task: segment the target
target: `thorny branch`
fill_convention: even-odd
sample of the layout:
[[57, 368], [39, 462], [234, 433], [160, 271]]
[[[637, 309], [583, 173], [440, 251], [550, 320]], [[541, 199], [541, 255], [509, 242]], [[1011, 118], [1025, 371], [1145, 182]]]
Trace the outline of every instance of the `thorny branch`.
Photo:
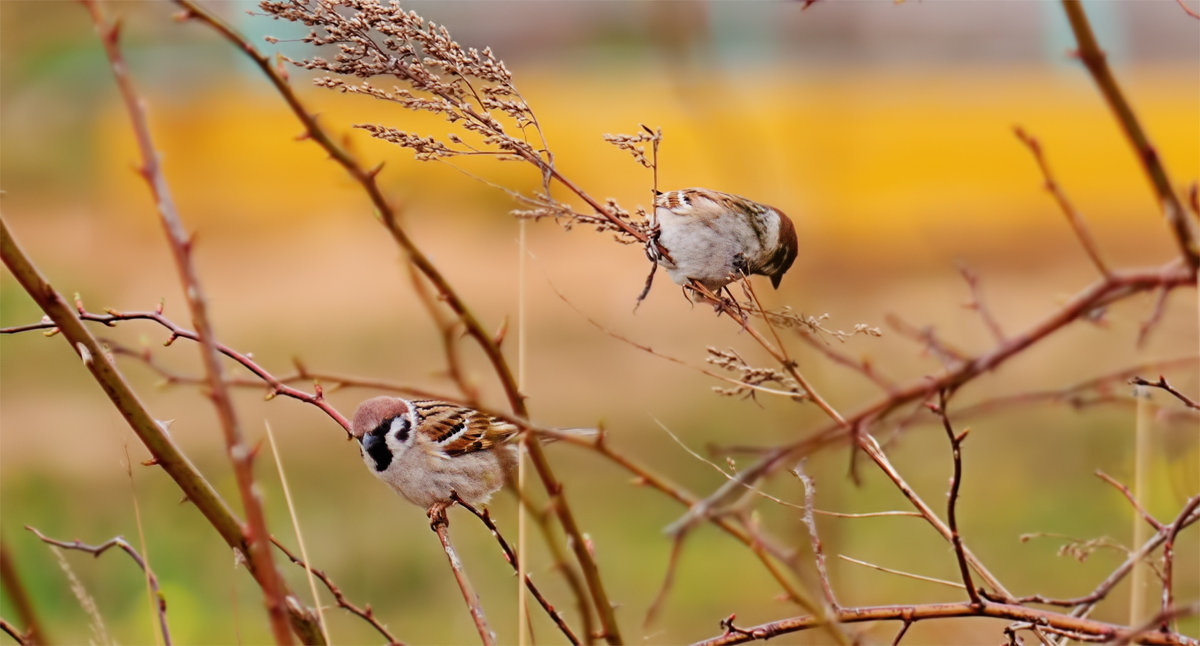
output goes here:
[[[487, 509], [480, 511], [454, 494], [452, 494], [453, 501], [477, 517], [491, 533], [500, 546], [507, 562], [512, 566], [515, 572], [521, 572], [517, 556], [500, 533]], [[525, 573], [524, 582], [528, 590], [551, 619], [572, 645], [578, 646], [580, 642], [554, 607], [545, 598], [529, 576]]]
[[448, 534], [448, 520], [444, 504], [436, 503], [428, 512], [432, 529], [438, 537], [447, 557], [458, 585], [476, 628], [483, 646], [493, 646], [495, 642], [495, 635], [489, 626], [478, 595], [474, 590], [469, 580]]
[[337, 606], [359, 617], [365, 621], [392, 645], [401, 643], [376, 618], [369, 604], [361, 608], [347, 600], [343, 592], [324, 571], [316, 568], [309, 569], [304, 561], [288, 549], [277, 539], [272, 537], [271, 542], [278, 549], [294, 564], [311, 572], [327, 589], [333, 596]]
[[145, 105], [136, 91], [118, 43], [119, 31], [103, 14], [96, 0], [83, 0], [104, 46], [114, 77], [132, 124], [142, 161], [139, 171], [149, 186], [172, 253], [199, 342], [208, 382], [208, 392], [222, 429], [229, 459], [232, 465], [247, 523], [248, 558], [254, 563], [276, 644], [292, 644], [292, 635], [288, 625], [284, 588], [272, 559], [263, 504], [254, 480], [252, 452], [246, 442], [232, 402], [218, 353], [216, 336], [209, 318], [207, 301], [192, 259], [193, 242], [183, 225], [161, 167], [158, 152], [150, 132]]
[[160, 589], [157, 578], [137, 550], [122, 537], [118, 536], [98, 545], [89, 545], [77, 540], [68, 542], [51, 538], [45, 535], [34, 527], [26, 526], [27, 530], [31, 532], [42, 542], [63, 548], [82, 551], [90, 554], [97, 558], [111, 548], [116, 547], [128, 554], [144, 573], [153, 595], [160, 629], [164, 645], [169, 646], [172, 642], [168, 628], [166, 613], [167, 608], [166, 599]]
[[[51, 286], [14, 239], [4, 218], [0, 216], [0, 256], [13, 275], [50, 320], [50, 326], [57, 328], [114, 405], [153, 457], [153, 463], [164, 469], [235, 553], [247, 554], [248, 545], [243, 524], [217, 492], [167, 434], [165, 425], [154, 418], [118, 370], [112, 358], [79, 318], [78, 309], [68, 305], [66, 299]], [[287, 607], [293, 627], [305, 643], [322, 644], [321, 633], [312, 614], [298, 604], [288, 603]], [[253, 561], [241, 559], [257, 580], [260, 575]], [[289, 592], [286, 598], [295, 599]]]

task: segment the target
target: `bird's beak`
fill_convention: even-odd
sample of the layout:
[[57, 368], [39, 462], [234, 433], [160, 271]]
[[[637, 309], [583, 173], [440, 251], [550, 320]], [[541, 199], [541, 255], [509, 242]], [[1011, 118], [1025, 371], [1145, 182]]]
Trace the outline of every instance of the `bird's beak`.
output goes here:
[[366, 434], [359, 440], [361, 448], [365, 452], [369, 452], [371, 448], [383, 439], [382, 437], [369, 434]]

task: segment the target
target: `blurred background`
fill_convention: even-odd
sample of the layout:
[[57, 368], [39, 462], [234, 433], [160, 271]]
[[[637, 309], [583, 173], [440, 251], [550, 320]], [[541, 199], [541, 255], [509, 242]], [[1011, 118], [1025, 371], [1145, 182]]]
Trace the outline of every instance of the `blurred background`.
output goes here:
[[[1177, 252], [1141, 169], [1085, 70], [1068, 55], [1074, 41], [1058, 3], [821, 2], [805, 10], [798, 4], [465, 2], [404, 4], [448, 28], [463, 46], [493, 47], [538, 117], [562, 171], [595, 196], [646, 205], [652, 176], [600, 137], [662, 126], [659, 187], [707, 186], [779, 206], [796, 221], [801, 256], [775, 293], [756, 280], [764, 304], [827, 318], [827, 327], [880, 326], [884, 335], [829, 342], [902, 384], [942, 370], [938, 359], [885, 323], [891, 314], [973, 355], [993, 347], [957, 266], [977, 272], [985, 301], [1007, 334], [1018, 334], [1097, 278], [1013, 126], [1037, 136], [1057, 177], [1114, 268], [1162, 264]], [[415, 296], [398, 252], [356, 186], [310, 142], [272, 88], [233, 48], [200, 25], [175, 21], [169, 4], [105, 2], [105, 11], [123, 21], [122, 39], [182, 216], [196, 236], [196, 257], [220, 339], [280, 375], [298, 358], [311, 370], [408, 384], [451, 394], [436, 330]], [[95, 543], [119, 534], [137, 542], [136, 498], [149, 557], [164, 590], [172, 635], [178, 643], [257, 643], [270, 640], [258, 592], [219, 539], [160, 470], [138, 466], [148, 455], [62, 340], [33, 333], [0, 336], [0, 531], [53, 641], [153, 642], [141, 575], [123, 555], [63, 554], [73, 573], [96, 599], [107, 637], [95, 631], [54, 554], [23, 528]], [[714, 445], [771, 445], [801, 437], [825, 425], [813, 406], [717, 397], [710, 378], [617, 341], [585, 319], [688, 363], [702, 366], [706, 347], [734, 348], [756, 366], [769, 361], [735, 325], [687, 302], [663, 274], [637, 313], [631, 310], [649, 267], [640, 249], [544, 221], [528, 227], [526, 390], [534, 419], [549, 426], [605, 425], [619, 450], [696, 493], [712, 491], [723, 479], [664, 434], [659, 422], [697, 452]], [[180, 325], [191, 325], [149, 193], [134, 171], [139, 158], [101, 48], [84, 9], [74, 3], [0, 2], [0, 206], [17, 240], [63, 294], [78, 293], [90, 309], [150, 310], [159, 304]], [[1131, 542], [1131, 508], [1095, 471], [1131, 484], [1134, 408], [1126, 382], [1114, 379], [1094, 406], [1028, 402], [969, 420], [959, 518], [965, 540], [1013, 593], [1076, 597], [1090, 592], [1126, 555], [1102, 548], [1082, 562], [1057, 554], [1066, 538], [1020, 538], [1037, 532]], [[313, 408], [251, 389], [238, 392], [239, 415], [253, 442], [274, 428], [312, 561], [407, 643], [454, 644], [478, 640], [424, 514], [371, 477], [339, 427]], [[798, 614], [747, 549], [710, 526], [698, 529], [686, 544], [672, 592], [655, 622], [642, 622], [665, 573], [670, 543], [661, 530], [684, 510], [599, 457], [566, 445], [549, 452], [594, 549], [629, 642], [680, 643], [719, 634], [718, 620], [735, 612], [740, 626]], [[452, 126], [384, 104], [312, 88], [301, 71], [290, 71], [301, 98], [369, 164], [386, 162], [381, 179], [412, 235], [489, 326], [510, 328], [505, 348], [515, 363], [519, 251], [511, 197], [447, 165], [415, 162], [407, 150], [372, 140], [352, 124], [375, 123], [444, 137]], [[1110, 63], [1181, 194], [1200, 176], [1200, 23], [1172, 1], [1084, 3]], [[1144, 346], [1135, 342], [1157, 296], [1142, 294], [1053, 336], [959, 392], [950, 410], [1001, 396], [1062, 388], [1143, 363], [1197, 357], [1197, 293], [1174, 291]], [[961, 591], [853, 565], [837, 553], [931, 577], [958, 579], [952, 551], [924, 522], [910, 518], [821, 518], [834, 587], [845, 605], [958, 601]], [[168, 386], [144, 364], [125, 358], [119, 364], [156, 416], [174, 420], [170, 433], [230, 502], [237, 496], [213, 411], [196, 387]], [[1200, 486], [1197, 421], [1164, 393], [1153, 393], [1153, 469], [1144, 506], [1166, 522]], [[502, 642], [516, 641], [514, 579], [487, 532], [456, 510], [451, 531]], [[887, 422], [876, 427], [897, 467], [930, 504], [941, 508], [951, 464], [944, 434], [930, 419], [900, 432]], [[820, 508], [848, 513], [908, 508], [892, 483], [865, 466], [860, 486], [847, 477], [848, 451], [837, 447], [809, 459]], [[881, 397], [877, 387], [792, 339], [801, 369], [834, 406], [849, 413]], [[152, 355], [171, 370], [199, 376], [198, 349], [145, 322], [95, 332]], [[302, 31], [253, 13], [251, 2], [211, 4], [265, 50], [303, 57]], [[914, 624], [904, 643], [997, 643], [1005, 622], [966, 620]], [[764, 502], [757, 513], [765, 528], [806, 555], [809, 541], [796, 510]], [[35, 323], [42, 315], [8, 272], [0, 273], [0, 325]], [[275, 535], [295, 545], [274, 467], [266, 456], [257, 467]], [[1176, 546], [1177, 600], [1200, 596], [1195, 528]], [[471, 162], [461, 168], [513, 189], [532, 190], [539, 178], [523, 165]], [[533, 576], [575, 626], [571, 596], [533, 538]], [[378, 643], [367, 624], [334, 608], [326, 612], [335, 643]], [[503, 409], [503, 398], [482, 357], [471, 348], [466, 359], [489, 404]], [[1196, 363], [1147, 368], [1196, 396]], [[1127, 582], [1093, 616], [1128, 623]], [[514, 497], [500, 494], [491, 504], [498, 523], [515, 540]], [[766, 487], [785, 501], [803, 500], [797, 481], [778, 475]], [[372, 392], [345, 390], [328, 395], [345, 415]], [[540, 615], [534, 622], [540, 643], [558, 643], [558, 633]], [[890, 643], [897, 624], [869, 628], [866, 640]], [[782, 643], [819, 643], [822, 633], [778, 637]], [[16, 618], [6, 589], [0, 616]], [[302, 572], [281, 566], [299, 591]]]

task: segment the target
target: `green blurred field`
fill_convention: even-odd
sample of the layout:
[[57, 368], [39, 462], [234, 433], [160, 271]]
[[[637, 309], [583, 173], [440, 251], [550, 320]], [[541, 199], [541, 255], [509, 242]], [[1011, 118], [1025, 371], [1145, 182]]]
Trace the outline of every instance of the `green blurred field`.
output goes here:
[[[1011, 133], [1017, 124], [1039, 138], [1058, 179], [1116, 267], [1160, 264], [1176, 252], [1141, 170], [1085, 73], [1060, 59], [1071, 41], [1051, 38], [1053, 57], [1003, 62], [965, 48], [922, 59], [904, 47], [935, 46], [898, 34], [897, 56], [881, 64], [830, 54], [813, 58], [727, 57], [702, 38], [682, 61], [638, 31], [545, 43], [509, 62], [565, 173], [598, 197], [613, 196], [628, 208], [648, 200], [650, 175], [599, 138], [645, 123], [665, 130], [659, 181], [663, 188], [702, 185], [752, 196], [791, 213], [801, 234], [801, 256], [775, 293], [756, 283], [768, 306], [789, 305], [843, 330], [863, 322], [884, 329], [882, 338], [854, 336], [838, 347], [904, 384], [941, 370], [938, 361], [884, 323], [891, 313], [975, 354], [993, 346], [955, 263], [975, 270], [990, 308], [1010, 335], [1031, 326], [1096, 277], [1026, 150]], [[130, 57], [182, 215], [197, 237], [197, 258], [221, 340], [283, 374], [298, 357], [312, 370], [381, 379], [449, 392], [438, 340], [392, 244], [356, 187], [310, 143], [272, 90], [210, 33], [171, 21], [167, 7], [120, 3], [107, 9], [126, 16]], [[0, 336], [0, 528], [53, 641], [98, 641], [53, 554], [22, 527], [96, 543], [118, 534], [137, 542], [136, 497], [150, 560], [162, 584], [176, 643], [261, 643], [270, 639], [257, 589], [163, 472], [139, 466], [146, 453], [63, 342], [34, 333]], [[534, 418], [549, 426], [605, 425], [620, 450], [696, 493], [714, 490], [723, 480], [660, 430], [659, 421], [699, 452], [712, 445], [769, 445], [807, 434], [824, 423], [812, 406], [716, 397], [712, 379], [614, 341], [574, 310], [662, 353], [702, 366], [706, 346], [735, 348], [755, 364], [767, 361], [735, 326], [687, 303], [663, 274], [636, 314], [631, 309], [648, 268], [640, 249], [546, 222], [528, 226], [526, 389]], [[84, 10], [73, 4], [0, 3], [0, 176], [4, 215], [17, 239], [61, 292], [80, 295], [90, 309], [154, 309], [187, 325], [186, 309], [147, 191], [132, 171], [138, 155]], [[1093, 471], [1132, 482], [1133, 407], [1037, 404], [969, 420], [959, 524], [968, 543], [1014, 593], [1071, 596], [1086, 594], [1125, 557], [1105, 550], [1080, 563], [1056, 554], [1061, 539], [1018, 540], [1031, 531], [1130, 541], [1129, 505]], [[310, 554], [354, 603], [366, 604], [407, 643], [475, 644], [476, 636], [425, 517], [368, 475], [343, 432], [314, 409], [252, 389], [238, 392], [240, 418], [256, 442], [268, 421], [276, 433]], [[549, 452], [596, 554], [629, 642], [680, 643], [719, 634], [718, 620], [735, 612], [740, 626], [798, 614], [746, 548], [707, 526], [688, 540], [672, 592], [656, 624], [641, 624], [665, 572], [671, 542], [660, 531], [684, 510], [602, 459], [566, 445]], [[450, 126], [368, 101], [312, 89], [294, 72], [304, 99], [366, 159], [387, 161], [382, 178], [413, 236], [489, 325], [511, 329], [504, 347], [516, 362], [518, 232], [509, 197], [444, 165], [423, 164], [348, 127], [366, 121], [443, 135]], [[1198, 354], [1196, 291], [1176, 290], [1145, 348], [1133, 343], [1156, 298], [1142, 295], [1109, 310], [1100, 325], [1076, 324], [961, 391], [953, 405], [1068, 385], [1140, 363]], [[1181, 193], [1200, 175], [1200, 58], [1148, 57], [1115, 61], [1117, 73]], [[911, 518], [821, 519], [826, 551], [946, 580], [958, 577], [953, 552], [925, 525]], [[164, 387], [147, 367], [127, 359], [120, 364], [156, 416], [174, 420], [170, 433], [231, 502], [237, 497], [212, 410], [194, 387]], [[113, 643], [153, 642], [142, 577], [123, 556], [65, 553], [67, 563], [95, 598]], [[1171, 417], [1181, 406], [1158, 393], [1149, 510], [1165, 522], [1200, 485], [1196, 419]], [[501, 642], [515, 642], [515, 581], [487, 532], [456, 510], [451, 530]], [[844, 448], [810, 458], [820, 508], [845, 512], [907, 508], [891, 483], [864, 465], [861, 487], [849, 481]], [[933, 506], [942, 506], [951, 463], [944, 435], [930, 424], [893, 434], [881, 424], [896, 466]], [[832, 560], [830, 574], [846, 605], [958, 600], [962, 592]], [[871, 384], [795, 341], [802, 371], [837, 408], [852, 411], [880, 396]], [[173, 370], [199, 375], [196, 348], [141, 322], [96, 332], [152, 353]], [[914, 625], [904, 643], [997, 643], [1004, 623], [970, 620]], [[8, 271], [0, 274], [0, 326], [36, 322], [42, 316]], [[808, 539], [796, 511], [764, 502], [757, 508], [763, 526], [807, 556]], [[1195, 25], [1173, 2], [1147, 3], [1141, 23], [1196, 44]], [[1195, 527], [1176, 546], [1177, 599], [1200, 597]], [[273, 466], [265, 457], [258, 469], [276, 536], [295, 544]], [[775, 6], [786, 25], [834, 29], [852, 9], [821, 3], [808, 11]], [[532, 538], [533, 576], [573, 622], [572, 598]], [[376, 643], [377, 634], [342, 610], [326, 610], [335, 643]], [[477, 164], [465, 168], [506, 186], [530, 189], [539, 179], [517, 165]], [[490, 404], [504, 403], [481, 355], [470, 349], [467, 361]], [[884, 17], [912, 11], [932, 21], [952, 3], [872, 7]], [[1093, 617], [1126, 623], [1127, 583]], [[493, 502], [493, 514], [515, 540], [515, 501], [504, 494]], [[1200, 392], [1195, 364], [1166, 374], [1185, 393]], [[798, 482], [778, 475], [767, 489], [790, 502], [802, 500]], [[329, 397], [347, 416], [367, 391], [338, 391]], [[536, 618], [539, 643], [559, 643], [552, 626]], [[896, 625], [871, 629], [867, 641], [890, 643]], [[819, 643], [823, 635], [800, 632], [771, 642]], [[279, 26], [243, 19], [242, 27], [272, 34]], [[715, 2], [708, 20], [719, 25], [729, 7]], [[307, 590], [299, 570], [285, 569], [295, 590]], [[0, 616], [15, 619], [6, 589]], [[565, 11], [544, 6], [547, 25]], [[1194, 616], [1180, 628], [1200, 634]]]

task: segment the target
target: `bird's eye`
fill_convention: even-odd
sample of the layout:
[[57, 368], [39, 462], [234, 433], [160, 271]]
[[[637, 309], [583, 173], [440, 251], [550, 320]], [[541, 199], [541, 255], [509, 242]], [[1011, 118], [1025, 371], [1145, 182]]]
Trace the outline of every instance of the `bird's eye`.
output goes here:
[[410, 425], [406, 415], [401, 415], [393, 418], [385, 423], [388, 427], [388, 432], [393, 433], [398, 441], [403, 442], [407, 440], [410, 430]]

